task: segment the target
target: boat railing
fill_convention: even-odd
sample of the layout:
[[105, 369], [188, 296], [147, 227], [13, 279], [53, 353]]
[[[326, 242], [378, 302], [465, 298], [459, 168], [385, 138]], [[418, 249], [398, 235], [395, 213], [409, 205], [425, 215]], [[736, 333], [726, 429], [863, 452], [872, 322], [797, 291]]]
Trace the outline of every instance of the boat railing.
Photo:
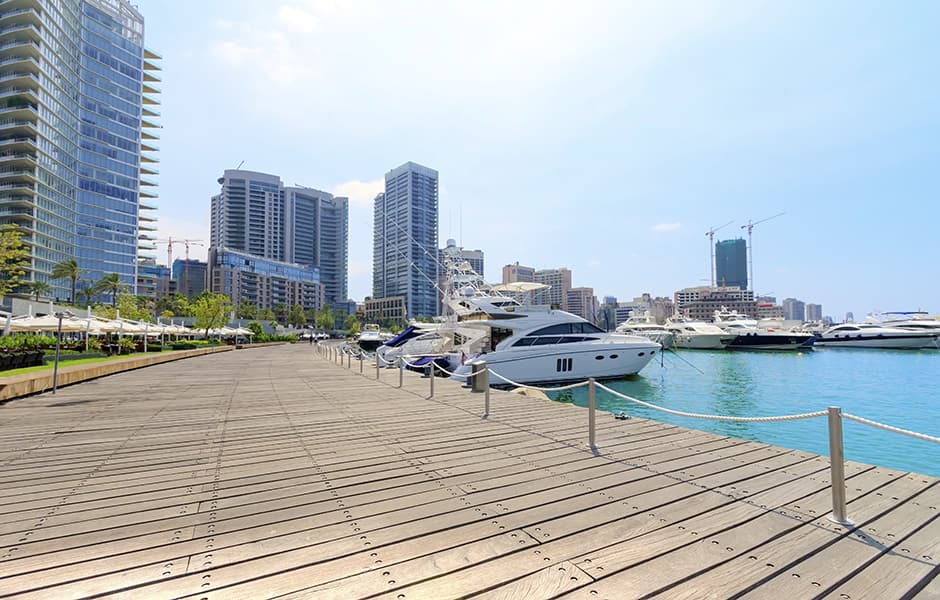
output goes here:
[[[435, 396], [434, 384], [437, 372], [469, 383], [472, 391], [484, 393], [484, 419], [490, 416], [490, 375], [494, 375], [507, 384], [519, 388], [545, 392], [557, 392], [584, 387], [588, 387], [588, 447], [596, 454], [600, 453], [596, 443], [596, 392], [598, 388], [614, 396], [650, 409], [682, 417], [720, 421], [745, 422], [782, 422], [827, 417], [828, 428], [832, 505], [833, 509], [829, 519], [844, 526], [855, 526], [847, 516], [843, 432], [843, 419], [932, 443], [940, 443], [939, 437], [904, 429], [843, 412], [841, 408], [833, 406], [814, 412], [784, 415], [748, 417], [695, 413], [666, 408], [629, 396], [597, 382], [594, 378], [562, 386], [542, 387], [515, 382], [488, 367], [485, 360], [476, 359], [470, 362], [472, 371], [468, 374], [460, 374], [447, 370], [433, 359], [445, 357], [439, 354], [425, 364], [410, 362], [416, 356], [398, 357], [399, 387], [403, 387], [404, 372], [408, 367], [422, 369], [429, 382], [429, 400]], [[317, 352], [334, 362], [351, 369], [353, 353], [337, 345], [317, 345]], [[360, 352], [357, 356], [359, 364], [359, 373], [363, 374], [364, 354]], [[380, 365], [377, 359], [375, 366], [375, 379], [380, 381]], [[618, 418], [628, 418], [622, 412], [614, 416]]]

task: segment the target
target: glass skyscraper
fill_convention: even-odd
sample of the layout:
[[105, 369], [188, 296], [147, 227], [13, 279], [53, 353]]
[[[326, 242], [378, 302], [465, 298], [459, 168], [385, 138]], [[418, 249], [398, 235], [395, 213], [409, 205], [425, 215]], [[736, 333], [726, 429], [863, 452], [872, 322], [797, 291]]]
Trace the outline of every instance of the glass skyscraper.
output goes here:
[[747, 251], [745, 239], [726, 240], [717, 242], [715, 250], [716, 284], [721, 287], [731, 287], [736, 286], [743, 290], [748, 289], [747, 258]]
[[211, 199], [210, 246], [243, 252], [259, 258], [317, 268], [327, 303], [333, 306], [343, 303], [348, 297], [348, 199], [307, 187], [285, 187], [279, 176], [244, 170], [226, 170], [218, 181], [222, 187], [220, 193]]
[[53, 285], [52, 296], [67, 299], [71, 282], [51, 279], [52, 267], [68, 258], [76, 258], [84, 281], [94, 281], [109, 273], [118, 273], [130, 292], [136, 292], [139, 254], [153, 249], [155, 182], [147, 177], [156, 175], [152, 129], [159, 127], [156, 121], [158, 56], [144, 49], [144, 19], [126, 0], [13, 0], [0, 3], [0, 223], [15, 223], [26, 231], [24, 237], [31, 249], [30, 279]]
[[436, 285], [438, 274], [436, 259], [438, 244], [438, 172], [410, 161], [385, 174], [385, 191], [374, 199], [373, 298], [404, 296], [406, 300], [407, 318], [438, 315], [438, 292]]

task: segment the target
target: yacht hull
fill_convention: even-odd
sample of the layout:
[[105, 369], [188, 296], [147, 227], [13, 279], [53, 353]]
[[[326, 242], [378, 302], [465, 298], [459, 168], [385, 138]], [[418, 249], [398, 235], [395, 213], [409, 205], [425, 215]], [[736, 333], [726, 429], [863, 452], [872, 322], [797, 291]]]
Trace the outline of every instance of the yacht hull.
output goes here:
[[735, 339], [736, 335], [702, 334], [696, 334], [676, 333], [674, 337], [674, 344], [676, 348], [692, 349], [715, 350], [723, 349]]
[[781, 334], [751, 332], [740, 334], [726, 347], [731, 350], [750, 350], [783, 351], [795, 350], [812, 346], [813, 335]]
[[[531, 347], [521, 351], [511, 349], [491, 352], [479, 356], [474, 360], [485, 360], [490, 371], [490, 385], [502, 385], [575, 382], [592, 378], [605, 380], [617, 379], [636, 374], [649, 363], [660, 350], [661, 346], [652, 342], [648, 345], [607, 343], [597, 344], [566, 344], [535, 349]], [[457, 371], [470, 371], [468, 364]]]
[[825, 347], [877, 348], [882, 349], [908, 349], [937, 348], [937, 338], [933, 336], [915, 336], [910, 336], [874, 337], [858, 336], [854, 337], [822, 338], [817, 339], [815, 345]]

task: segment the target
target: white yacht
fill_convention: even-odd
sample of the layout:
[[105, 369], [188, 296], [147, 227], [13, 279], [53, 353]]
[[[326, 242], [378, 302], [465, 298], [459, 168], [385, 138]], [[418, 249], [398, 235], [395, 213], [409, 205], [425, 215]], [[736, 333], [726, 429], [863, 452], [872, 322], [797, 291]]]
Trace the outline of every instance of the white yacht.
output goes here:
[[715, 325], [727, 332], [735, 334], [736, 338], [728, 344], [727, 348], [734, 350], [796, 350], [802, 348], [809, 348], [814, 344], [815, 336], [804, 332], [796, 332], [758, 326], [757, 320], [723, 308], [715, 311]]
[[635, 335], [647, 338], [660, 344], [664, 349], [671, 348], [674, 344], [674, 333], [664, 326], [656, 323], [648, 311], [643, 316], [631, 316], [625, 321], [616, 327], [616, 333], [628, 335]]
[[366, 324], [363, 329], [355, 340], [360, 349], [367, 352], [372, 352], [387, 341], [391, 336], [381, 331], [379, 326], [375, 324]]
[[913, 312], [899, 312], [879, 313], [876, 315], [870, 315], [866, 322], [879, 324], [887, 327], [898, 328], [915, 331], [923, 331], [932, 332], [938, 335], [933, 347], [940, 348], [940, 317], [930, 317], [927, 312], [915, 311]]
[[479, 337], [482, 346], [465, 364], [457, 367], [457, 374], [469, 374], [471, 360], [484, 359], [491, 371], [490, 382], [494, 385], [557, 383], [595, 379], [617, 379], [638, 373], [661, 349], [661, 345], [643, 337], [607, 333], [582, 318], [567, 312], [544, 306], [503, 305], [497, 308], [482, 298], [469, 301], [485, 309], [460, 322], [464, 327], [481, 329], [486, 335]]
[[737, 336], [727, 332], [713, 324], [700, 321], [677, 318], [675, 319], [667, 319], [665, 326], [674, 334], [674, 344], [676, 348], [697, 349], [713, 349], [718, 350], [726, 348]]
[[815, 344], [822, 347], [839, 347], [901, 349], [915, 349], [936, 347], [939, 331], [922, 330], [888, 326], [874, 323], [848, 323], [832, 327], [818, 336]]

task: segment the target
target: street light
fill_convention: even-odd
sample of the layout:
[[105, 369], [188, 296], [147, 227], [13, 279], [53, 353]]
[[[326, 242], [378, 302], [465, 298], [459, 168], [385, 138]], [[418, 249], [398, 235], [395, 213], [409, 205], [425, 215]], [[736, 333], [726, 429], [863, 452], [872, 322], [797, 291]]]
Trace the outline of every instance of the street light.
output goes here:
[[55, 395], [57, 388], [57, 373], [60, 354], [61, 333], [62, 327], [62, 320], [66, 317], [70, 318], [75, 315], [69, 310], [64, 311], [56, 312], [54, 315], [58, 320], [54, 364], [53, 377], [52, 394]]

